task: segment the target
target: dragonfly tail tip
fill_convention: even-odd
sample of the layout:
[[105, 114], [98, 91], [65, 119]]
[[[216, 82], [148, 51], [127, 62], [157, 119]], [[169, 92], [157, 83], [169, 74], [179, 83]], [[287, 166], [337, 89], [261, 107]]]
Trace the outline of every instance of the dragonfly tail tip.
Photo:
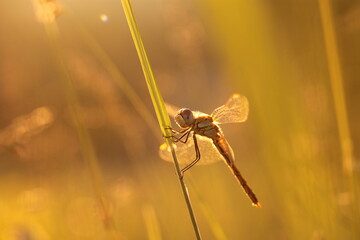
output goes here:
[[261, 202], [256, 202], [258, 203], [253, 203], [252, 205], [258, 208], [261, 208], [263, 206], [259, 203]]

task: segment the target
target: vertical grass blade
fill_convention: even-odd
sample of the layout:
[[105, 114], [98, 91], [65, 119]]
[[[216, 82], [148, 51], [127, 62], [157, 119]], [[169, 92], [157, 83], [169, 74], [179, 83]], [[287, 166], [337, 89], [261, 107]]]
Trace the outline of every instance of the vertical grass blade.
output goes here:
[[334, 102], [341, 147], [343, 163], [343, 168], [347, 174], [352, 175], [353, 169], [353, 163], [352, 142], [348, 122], [345, 98], [344, 93], [343, 80], [341, 68], [337, 46], [335, 30], [331, 14], [331, 8], [329, 0], [319, 0], [319, 2], [324, 38], [327, 56], [329, 73], [330, 77], [332, 91]]
[[165, 137], [166, 142], [171, 150], [174, 163], [177, 174], [179, 177], [179, 181], [186, 203], [195, 233], [197, 239], [201, 239], [200, 232], [198, 228], [195, 216], [190, 200], [186, 185], [181, 177], [181, 173], [180, 169], [173, 146], [171, 137], [172, 133], [170, 129], [171, 125], [162, 97], [159, 91], [147, 56], [141, 37], [139, 30], [136, 23], [135, 19], [129, 0], [122, 0], [122, 3], [131, 34], [139, 57], [145, 78], [148, 88], [162, 133]]
[[154, 209], [152, 205], [145, 205], [142, 207], [142, 211], [145, 224], [148, 235], [148, 239], [151, 240], [160, 240], [162, 239], [161, 234], [159, 223]]
[[128, 98], [131, 104], [133, 104], [134, 108], [138, 112], [150, 129], [159, 140], [162, 140], [160, 135], [158, 134], [158, 130], [156, 127], [156, 121], [147, 108], [141, 98], [132, 87], [124, 76], [104, 50], [84, 26], [77, 21], [73, 14], [69, 14], [69, 10], [67, 7], [67, 12], [71, 17], [72, 22], [73, 22], [85, 43], [93, 53], [100, 61], [104, 67], [118, 85], [122, 91], [124, 95]]
[[355, 237], [358, 230], [359, 222], [358, 213], [359, 215], [358, 201], [359, 197], [356, 179], [353, 174], [354, 163], [353, 148], [348, 119], [343, 81], [342, 69], [340, 64], [338, 47], [334, 24], [333, 20], [331, 4], [329, 0], [319, 0], [319, 5], [323, 30], [324, 39], [327, 57], [329, 73], [331, 84], [331, 89], [334, 101], [336, 118], [339, 134], [343, 165], [343, 169], [349, 181], [349, 185], [352, 199], [352, 215], [351, 226]]
[[188, 180], [189, 185], [193, 187], [192, 188], [200, 208], [203, 214], [207, 220], [209, 224], [215, 238], [215, 239], [220, 240], [225, 240], [230, 239], [226, 236], [225, 232], [215, 214], [213, 210], [204, 200], [201, 196], [200, 193], [199, 189], [196, 188], [196, 184], [192, 181], [192, 179], [189, 174], [188, 178]]
[[94, 147], [88, 132], [83, 122], [83, 120], [79, 111], [79, 106], [78, 101], [71, 77], [68, 71], [62, 55], [61, 47], [59, 41], [59, 31], [56, 22], [49, 23], [44, 23], [45, 29], [49, 39], [54, 55], [54, 56], [59, 68], [59, 74], [63, 81], [66, 93], [67, 100], [70, 107], [71, 113], [76, 126], [76, 129], [81, 147], [83, 157], [87, 165], [92, 183], [92, 187], [100, 209], [105, 217], [103, 223], [105, 229], [110, 238], [115, 240], [120, 239], [118, 230], [116, 229], [114, 220], [109, 211], [107, 202], [105, 196], [102, 177]]

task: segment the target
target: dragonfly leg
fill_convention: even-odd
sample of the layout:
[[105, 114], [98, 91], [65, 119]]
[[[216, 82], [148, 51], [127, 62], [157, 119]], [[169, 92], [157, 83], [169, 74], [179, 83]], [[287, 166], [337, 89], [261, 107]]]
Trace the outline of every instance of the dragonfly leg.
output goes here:
[[[178, 138], [174, 136], [173, 135], [174, 140], [172, 141], [176, 142], [180, 142], [185, 144], [187, 142], [191, 131], [189, 129], [189, 131], [184, 133], [183, 135]], [[184, 138], [185, 136], [185, 140], [182, 140], [182, 138]]]
[[165, 129], [169, 129], [173, 132], [172, 133], [176, 134], [180, 134], [183, 133], [189, 129], [187, 128], [185, 128], [178, 131], [179, 130], [175, 130], [171, 127], [165, 127]]
[[197, 141], [196, 136], [197, 135], [193, 134], [193, 139], [195, 148], [196, 156], [195, 160], [194, 160], [188, 165], [181, 170], [181, 174], [182, 174], [181, 178], [183, 178], [185, 171], [189, 170], [192, 167], [200, 160], [200, 152]]
[[[179, 137], [171, 136], [169, 137], [173, 138], [173, 140], [175, 143], [179, 142], [184, 143], [186, 143], [190, 134], [191, 130], [192, 129], [186, 128], [187, 129], [182, 129], [179, 131], [173, 130], [172, 128], [168, 127], [165, 129], [171, 129], [173, 133], [178, 134], [184, 134]], [[165, 136], [165, 138], [170, 138], [166, 136]], [[181, 140], [184, 138], [185, 136], [185, 140]]]

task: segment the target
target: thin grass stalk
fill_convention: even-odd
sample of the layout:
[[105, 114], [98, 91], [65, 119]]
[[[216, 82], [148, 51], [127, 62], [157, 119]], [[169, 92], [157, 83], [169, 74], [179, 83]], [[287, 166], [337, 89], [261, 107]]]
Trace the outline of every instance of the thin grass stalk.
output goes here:
[[115, 240], [120, 239], [119, 234], [115, 226], [114, 220], [110, 214], [108, 208], [104, 195], [103, 182], [96, 155], [91, 139], [79, 112], [79, 107], [77, 98], [69, 72], [67, 70], [62, 54], [60, 45], [58, 41], [59, 31], [56, 22], [44, 24], [54, 55], [59, 66], [59, 72], [65, 86], [66, 93], [68, 102], [70, 106], [72, 116], [75, 123], [77, 132], [82, 150], [83, 156], [88, 166], [93, 188], [100, 208], [104, 217], [104, 228], [109, 234], [111, 238]]
[[153, 133], [159, 140], [162, 140], [160, 135], [158, 134], [158, 130], [156, 127], [156, 121], [148, 109], [145, 105], [141, 98], [132, 87], [108, 55], [104, 50], [93, 37], [81, 24], [76, 21], [71, 13], [72, 20], [75, 24], [84, 41], [88, 46], [93, 53], [100, 61], [103, 65], [107, 71], [119, 86], [123, 93], [129, 100], [131, 104], [133, 104], [135, 110], [137, 111]]
[[136, 49], [139, 57], [145, 78], [148, 88], [162, 133], [165, 137], [166, 142], [171, 151], [174, 162], [174, 164], [186, 203], [191, 220], [194, 230], [197, 239], [201, 239], [200, 233], [190, 199], [187, 188], [181, 176], [181, 172], [180, 168], [173, 145], [172, 138], [171, 125], [170, 120], [161, 95], [159, 91], [148, 59], [141, 37], [139, 30], [136, 23], [135, 19], [129, 0], [122, 0], [122, 4], [129, 27], [134, 43]]
[[153, 206], [149, 204], [142, 206], [142, 211], [145, 225], [146, 227], [148, 238], [148, 240], [162, 240], [161, 233], [158, 219], [157, 218], [156, 213]]
[[206, 201], [201, 197], [200, 192], [196, 185], [192, 180], [191, 175], [188, 175], [187, 180], [189, 184], [193, 190], [193, 194], [194, 193], [200, 208], [203, 214], [207, 220], [214, 235], [215, 239], [220, 240], [227, 240], [228, 238], [225, 233], [220, 223], [217, 219], [212, 208], [207, 205]]
[[343, 166], [344, 169], [347, 174], [352, 175], [353, 171], [353, 155], [352, 142], [349, 129], [348, 118], [343, 83], [343, 79], [341, 65], [339, 59], [335, 30], [332, 18], [331, 6], [329, 0], [319, 0], [320, 11], [323, 29], [324, 38], [328, 63], [328, 67], [330, 78], [332, 91], [334, 102], [340, 141], [342, 154]]
[[352, 219], [351, 223], [354, 236], [359, 233], [358, 227], [360, 222], [359, 219], [359, 212], [358, 201], [359, 197], [357, 183], [357, 179], [353, 174], [354, 161], [353, 150], [353, 146], [350, 131], [348, 120], [348, 115], [346, 106], [345, 93], [343, 83], [343, 77], [342, 70], [339, 58], [339, 53], [337, 45], [337, 40], [333, 20], [331, 4], [329, 0], [319, 0], [319, 5], [323, 30], [324, 39], [326, 50], [332, 93], [335, 107], [335, 111], [341, 147], [343, 165], [343, 169], [349, 182], [351, 197]]

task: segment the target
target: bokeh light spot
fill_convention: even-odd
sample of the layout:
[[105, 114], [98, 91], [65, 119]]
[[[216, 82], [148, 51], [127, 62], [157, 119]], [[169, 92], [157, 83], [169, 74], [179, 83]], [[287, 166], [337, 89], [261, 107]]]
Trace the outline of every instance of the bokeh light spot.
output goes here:
[[108, 22], [109, 19], [108, 15], [104, 14], [101, 14], [100, 16], [100, 20], [103, 22]]

